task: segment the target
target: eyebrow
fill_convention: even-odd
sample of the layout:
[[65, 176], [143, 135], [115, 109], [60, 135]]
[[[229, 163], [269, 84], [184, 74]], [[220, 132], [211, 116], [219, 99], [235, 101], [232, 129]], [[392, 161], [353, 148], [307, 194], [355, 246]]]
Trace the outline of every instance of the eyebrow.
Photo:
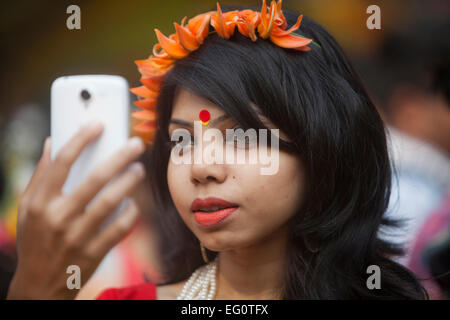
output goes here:
[[[174, 118], [172, 118], [171, 120], [170, 118], [170, 123], [182, 125], [182, 126], [193, 127], [193, 123], [178, 119]], [[218, 123], [230, 118], [230, 115], [226, 114], [224, 114], [220, 116], [213, 120], [212, 119], [211, 125], [215, 125]]]

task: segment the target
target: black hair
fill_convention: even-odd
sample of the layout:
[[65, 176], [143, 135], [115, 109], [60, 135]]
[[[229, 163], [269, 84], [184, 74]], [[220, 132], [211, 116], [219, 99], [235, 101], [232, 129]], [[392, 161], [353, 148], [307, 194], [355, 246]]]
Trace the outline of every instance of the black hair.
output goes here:
[[[391, 181], [391, 165], [387, 151], [385, 126], [352, 67], [337, 43], [325, 29], [305, 16], [299, 31], [303, 36], [314, 39], [320, 46], [310, 45], [312, 51], [304, 52], [279, 47], [267, 40], [259, 39], [254, 42], [237, 32], [228, 40], [224, 40], [215, 33], [210, 34], [199, 48], [184, 58], [176, 61], [175, 66], [166, 75], [162, 84], [157, 106], [159, 128], [152, 148], [150, 161], [146, 163], [157, 207], [155, 221], [160, 230], [160, 249], [165, 283], [175, 283], [188, 278], [196, 268], [203, 264], [198, 240], [185, 224], [174, 206], [168, 187], [167, 170], [170, 153], [168, 126], [177, 90], [182, 87], [216, 104], [245, 128], [265, 128], [251, 107], [250, 102], [255, 103], [266, 117], [290, 138], [284, 145], [289, 152], [294, 152], [302, 161], [307, 176], [304, 202], [298, 210], [291, 228], [283, 293], [283, 299], [422, 299], [427, 296], [421, 285], [408, 270], [390, 259], [396, 251], [394, 247], [378, 238], [378, 231], [389, 202]], [[369, 290], [366, 285], [367, 267], [376, 264], [381, 270], [381, 289]], [[289, 27], [296, 22], [298, 14], [283, 9]], [[217, 252], [208, 251], [208, 258], [213, 259]], [[228, 7], [224, 11], [239, 7]]]

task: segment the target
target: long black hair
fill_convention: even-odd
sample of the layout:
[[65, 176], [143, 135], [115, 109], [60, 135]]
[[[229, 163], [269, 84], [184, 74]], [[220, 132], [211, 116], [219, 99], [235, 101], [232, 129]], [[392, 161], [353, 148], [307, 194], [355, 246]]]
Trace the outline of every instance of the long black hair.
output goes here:
[[[160, 229], [160, 248], [165, 284], [174, 283], [188, 278], [196, 268], [203, 264], [198, 240], [185, 224], [174, 206], [168, 187], [167, 170], [170, 153], [168, 126], [172, 111], [172, 105], [178, 89], [185, 88], [217, 105], [236, 120], [244, 128], [266, 128], [252, 109], [250, 102], [254, 102], [271, 122], [292, 140], [279, 145], [300, 157], [306, 172], [306, 192], [302, 206], [298, 211], [291, 226], [283, 295], [284, 299], [361, 299], [393, 298], [422, 299], [427, 296], [420, 284], [409, 271], [388, 258], [395, 252], [394, 247], [376, 237], [389, 201], [391, 184], [391, 165], [388, 154], [384, 124], [352, 67], [337, 43], [325, 29], [305, 16], [299, 32], [306, 37], [311, 38], [320, 45], [310, 45], [312, 51], [304, 52], [279, 47], [267, 40], [259, 39], [254, 42], [237, 32], [228, 40], [224, 40], [215, 33], [209, 35], [199, 49], [182, 59], [176, 61], [174, 68], [168, 72], [162, 84], [157, 106], [159, 131], [156, 136], [149, 160], [146, 164], [157, 208], [154, 221]], [[369, 276], [366, 269], [371, 265], [379, 266], [381, 273], [381, 289], [369, 290], [365, 282]], [[298, 14], [283, 9], [289, 27], [296, 22]], [[217, 252], [208, 251], [209, 258], [213, 259]], [[242, 9], [238, 7], [227, 7], [224, 11]]]

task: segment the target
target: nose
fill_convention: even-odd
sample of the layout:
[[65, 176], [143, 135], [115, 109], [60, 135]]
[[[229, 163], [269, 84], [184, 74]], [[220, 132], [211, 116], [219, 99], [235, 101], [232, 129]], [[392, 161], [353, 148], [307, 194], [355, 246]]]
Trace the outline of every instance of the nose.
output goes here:
[[201, 184], [205, 184], [209, 182], [223, 183], [225, 181], [226, 177], [225, 171], [222, 164], [193, 164], [191, 168], [191, 179], [192, 183], [196, 185]]
[[209, 182], [222, 183], [226, 180], [227, 176], [227, 171], [226, 164], [218, 163], [215, 162], [211, 163], [206, 162], [201, 154], [206, 146], [205, 141], [203, 141], [203, 148], [194, 148], [194, 152], [200, 161], [193, 161], [191, 165], [191, 181], [194, 185], [205, 184]]

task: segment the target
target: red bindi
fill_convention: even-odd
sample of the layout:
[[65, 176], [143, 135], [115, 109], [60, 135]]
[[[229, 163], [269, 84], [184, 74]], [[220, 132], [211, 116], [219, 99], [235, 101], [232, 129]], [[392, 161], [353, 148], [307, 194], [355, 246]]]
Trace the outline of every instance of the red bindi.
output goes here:
[[199, 116], [200, 120], [204, 123], [208, 122], [210, 119], [210, 114], [208, 110], [203, 109], [203, 110], [200, 111]]

